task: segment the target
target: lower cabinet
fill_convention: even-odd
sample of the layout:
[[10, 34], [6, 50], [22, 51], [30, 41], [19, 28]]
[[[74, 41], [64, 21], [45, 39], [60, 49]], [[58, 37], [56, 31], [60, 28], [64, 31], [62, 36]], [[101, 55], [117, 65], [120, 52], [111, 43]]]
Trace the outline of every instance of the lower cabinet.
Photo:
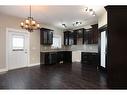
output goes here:
[[57, 53], [52, 52], [54, 53], [51, 52], [50, 53], [48, 52], [44, 52], [42, 53], [41, 51], [40, 56], [40, 60], [41, 64], [53, 64], [57, 63], [57, 57], [56, 59]]
[[72, 51], [64, 51], [63, 54], [64, 56], [63, 57], [64, 63], [72, 63]]
[[99, 63], [99, 54], [97, 53], [92, 53], [82, 52], [81, 55], [81, 63], [88, 64], [94, 64], [98, 65]]
[[41, 52], [40, 55], [40, 60], [41, 64], [57, 64], [61, 62], [64, 63], [72, 63], [72, 59], [71, 61], [72, 57], [72, 52], [70, 51], [61, 51], [57, 52]]

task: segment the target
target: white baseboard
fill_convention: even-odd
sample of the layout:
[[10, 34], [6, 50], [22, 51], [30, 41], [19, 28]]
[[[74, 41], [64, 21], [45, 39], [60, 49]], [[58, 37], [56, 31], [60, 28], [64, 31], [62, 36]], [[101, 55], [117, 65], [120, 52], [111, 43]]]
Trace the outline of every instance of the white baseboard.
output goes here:
[[0, 69], [0, 73], [9, 71], [6, 69], [8, 68], [2, 68], [4, 69]]
[[30, 67], [40, 65], [40, 63], [36, 63], [32, 64], [29, 64], [28, 67]]
[[[1, 70], [0, 68], [0, 73], [3, 73], [8, 71], [8, 69], [6, 68], [2, 68]], [[40, 63], [36, 63], [32, 64], [29, 64], [28, 67], [30, 67], [40, 65]]]

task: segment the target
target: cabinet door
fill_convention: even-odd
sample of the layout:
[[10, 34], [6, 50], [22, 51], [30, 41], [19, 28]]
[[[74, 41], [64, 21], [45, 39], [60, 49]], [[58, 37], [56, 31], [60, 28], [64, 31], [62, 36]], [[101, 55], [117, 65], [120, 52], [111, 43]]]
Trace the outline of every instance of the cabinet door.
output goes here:
[[64, 53], [63, 57], [64, 63], [72, 63], [72, 52], [70, 51], [65, 51], [62, 53]]
[[93, 34], [91, 29], [88, 33], [88, 44], [93, 44]]
[[91, 30], [90, 29], [86, 29], [88, 30], [84, 31], [83, 36], [84, 34], [83, 39], [83, 44], [91, 44]]
[[89, 29], [87, 36], [88, 38], [88, 43], [86, 44], [93, 44], [93, 33], [92, 29]]
[[64, 33], [64, 45], [68, 45], [68, 36], [66, 30]]
[[47, 33], [44, 31], [40, 31], [40, 43], [43, 44], [47, 43]]
[[64, 34], [64, 45], [72, 45], [73, 43], [73, 36], [72, 38], [73, 34], [72, 35], [71, 31], [65, 31]]
[[47, 37], [48, 39], [47, 34], [48, 36], [47, 31], [40, 31], [40, 43], [43, 44], [47, 44], [48, 40], [47, 41]]
[[77, 45], [77, 32], [75, 30], [73, 33], [73, 37], [74, 45]]
[[57, 52], [57, 62], [60, 63], [58, 62], [63, 61], [63, 52]]
[[44, 33], [44, 35], [43, 39], [44, 37], [43, 42], [45, 44], [47, 44], [48, 40], [47, 41], [48, 35], [47, 31], [44, 31], [46, 32], [42, 32]]
[[92, 40], [93, 38], [93, 44], [97, 44], [98, 42], [98, 24], [94, 24], [96, 25], [91, 25], [92, 27], [93, 35]]
[[43, 28], [41, 28], [40, 31], [40, 43], [44, 45], [51, 45], [53, 42], [53, 32], [51, 31], [54, 31], [49, 29]]
[[83, 37], [84, 32], [84, 28], [79, 29], [75, 30], [74, 31], [74, 45], [81, 45], [85, 42], [83, 41], [84, 37], [83, 39], [84, 35]]
[[57, 62], [57, 53], [56, 53], [52, 52], [54, 53], [49, 53], [49, 58], [48, 56], [49, 60], [49, 64], [56, 64]]
[[92, 28], [88, 29], [85, 30], [84, 33], [83, 43], [86, 44], [97, 44], [98, 42], [98, 25], [92, 25]]
[[49, 31], [51, 32], [48, 32], [48, 44], [52, 44], [53, 42], [53, 32]]
[[83, 38], [83, 33], [84, 29], [82, 28], [77, 30], [76, 30], [78, 38]]
[[64, 39], [64, 45], [68, 45], [68, 38], [66, 36]]

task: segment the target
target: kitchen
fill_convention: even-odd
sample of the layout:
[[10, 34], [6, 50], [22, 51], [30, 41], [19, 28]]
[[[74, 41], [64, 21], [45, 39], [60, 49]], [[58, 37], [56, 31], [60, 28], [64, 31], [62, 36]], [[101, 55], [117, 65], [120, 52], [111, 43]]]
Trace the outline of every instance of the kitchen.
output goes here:
[[[77, 89], [84, 88], [82, 89], [89, 88], [107, 88], [105, 74], [101, 73], [101, 75], [99, 69], [100, 64], [99, 47], [99, 42], [98, 38], [100, 37], [100, 33], [98, 29], [107, 23], [106, 20], [107, 16], [106, 11], [103, 6], [99, 7], [100, 10], [95, 12], [96, 8], [90, 8], [82, 6], [30, 6], [32, 11], [32, 15], [37, 21], [41, 21], [44, 23], [40, 23], [40, 28], [32, 31], [31, 29], [25, 30], [23, 24], [24, 26], [23, 20], [29, 13], [29, 6], [0, 6], [0, 20], [4, 23], [2, 23], [0, 32], [1, 34], [1, 57], [0, 64], [1, 68], [1, 72], [7, 72], [3, 75], [7, 78], [9, 78], [5, 76], [10, 72], [14, 73], [14, 76], [10, 78], [12, 84], [10, 88], [41, 88], [66, 88], [64, 89], [73, 88], [79, 88]], [[27, 83], [30, 78], [19, 74], [24, 74], [25, 72], [30, 76], [34, 77], [30, 79], [32, 83], [31, 84]], [[23, 47], [23, 38], [29, 42], [26, 46], [29, 45], [28, 49]], [[7, 80], [3, 80], [2, 76], [0, 76], [1, 80], [0, 87], [3, 88], [2, 82], [3, 83]], [[5, 85], [5, 89], [9, 87], [10, 81], [7, 81]], [[20, 14], [19, 10], [23, 10], [26, 11]], [[19, 12], [16, 15], [15, 12], [10, 12], [10, 10]], [[20, 78], [17, 81], [17, 75]], [[59, 19], [60, 23], [56, 23]], [[24, 79], [24, 81], [20, 81], [20, 79]], [[58, 11], [52, 11], [56, 9]], [[23, 35], [22, 32], [26, 32]], [[26, 63], [23, 66], [22, 63]], [[100, 16], [98, 19], [98, 14]], [[69, 81], [75, 79], [71, 82]], [[20, 85], [18, 87], [18, 84], [22, 84]], [[39, 12], [38, 14], [35, 12]], [[37, 17], [41, 19], [37, 19]], [[75, 17], [77, 17], [76, 19], [75, 21]], [[9, 40], [9, 38], [13, 40]], [[79, 80], [83, 82], [79, 82]], [[46, 9], [42, 10], [39, 9]], [[21, 85], [23, 84], [26, 86]], [[21, 22], [21, 28], [20, 24]], [[18, 44], [21, 43], [21, 45]], [[32, 18], [27, 18], [30, 19]], [[41, 65], [41, 70], [40, 68]]]
[[[67, 5], [70, 3], [66, 0], [66, 5], [50, 5], [36, 5], [32, 5], [30, 0], [30, 5], [26, 5], [26, 4], [22, 6], [18, 5], [8, 5], [0, 6], [0, 22], [1, 20], [0, 29], [0, 89], [64, 89], [122, 89], [127, 89], [127, 78], [126, 74], [127, 70], [127, 60], [126, 56], [127, 52], [126, 50], [127, 46], [127, 31], [126, 25], [127, 19], [127, 7], [124, 2], [124, 6], [120, 5], [109, 5], [108, 6], [109, 2], [100, 6], [99, 5], [95, 6], [91, 5], [92, 3], [96, 3], [92, 1], [87, 6], [81, 4], [86, 4], [87, 2], [79, 3], [82, 5], [76, 5], [80, 1], [74, 3], [74, 5]], [[116, 4], [121, 4], [120, 2]]]
[[[63, 32], [63, 40], [64, 45], [59, 47], [54, 48], [52, 45], [53, 43], [54, 38], [53, 34], [53, 30], [47, 29], [41, 29], [40, 33], [41, 33], [40, 39], [41, 45], [41, 55], [40, 59], [41, 61], [42, 59], [41, 64], [53, 64], [52, 60], [53, 61], [54, 61], [56, 57], [56, 61], [53, 63], [57, 63], [61, 62], [62, 61], [66, 63], [66, 62], [70, 63], [75, 62], [90, 63], [90, 61], [96, 63], [94, 64], [98, 64], [99, 60], [98, 47], [98, 34], [99, 36], [98, 29], [98, 25], [96, 24], [91, 26], [93, 27], [89, 29], [82, 28], [74, 30], [69, 31], [67, 30]], [[68, 58], [64, 58], [62, 58], [66, 60], [57, 59], [58, 56], [64, 56]], [[46, 58], [49, 61], [48, 63], [46, 60]], [[47, 38], [45, 35], [46, 35], [46, 34], [47, 33]], [[59, 38], [58, 41], [61, 41]], [[68, 62], [67, 59], [68, 59], [70, 60]], [[55, 43], [57, 42], [55, 39]], [[91, 59], [89, 58], [90, 56], [91, 58]], [[57, 61], [58, 60], [60, 61], [58, 62]], [[48, 34], [47, 32], [49, 32]], [[61, 55], [60, 54], [61, 51]], [[45, 59], [45, 63], [44, 61]], [[49, 57], [51, 58], [48, 58]], [[85, 58], [86, 57], [88, 58]], [[94, 57], [96, 58], [93, 58]]]

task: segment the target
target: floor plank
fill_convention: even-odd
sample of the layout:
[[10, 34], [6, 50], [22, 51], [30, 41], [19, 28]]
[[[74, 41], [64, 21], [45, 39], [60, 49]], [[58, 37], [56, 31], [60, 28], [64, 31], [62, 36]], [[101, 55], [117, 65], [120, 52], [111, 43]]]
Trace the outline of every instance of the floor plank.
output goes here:
[[8, 72], [4, 74], [0, 74], [0, 89], [107, 89], [106, 78], [106, 74], [103, 73], [97, 70], [97, 67], [94, 65], [82, 64], [78, 63], [74, 63], [72, 64], [63, 64], [47, 65], [37, 66], [25, 68], [23, 68], [15, 70], [8, 71]]

